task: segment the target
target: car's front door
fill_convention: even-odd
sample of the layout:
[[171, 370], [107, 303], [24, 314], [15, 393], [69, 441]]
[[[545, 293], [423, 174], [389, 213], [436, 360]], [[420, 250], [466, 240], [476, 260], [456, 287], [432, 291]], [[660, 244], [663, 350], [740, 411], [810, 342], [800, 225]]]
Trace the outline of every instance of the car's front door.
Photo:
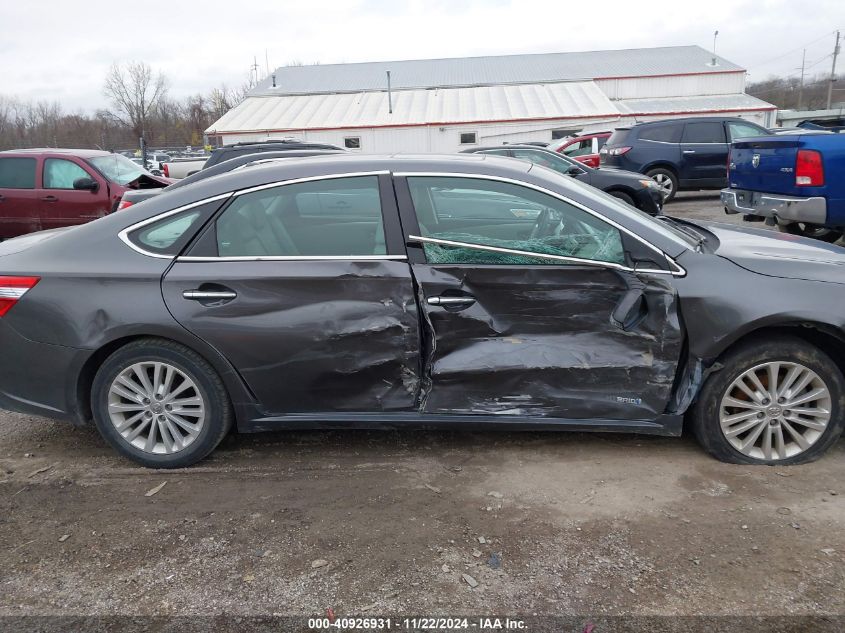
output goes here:
[[[43, 229], [58, 228], [80, 224], [105, 216], [109, 210], [109, 199], [106, 181], [89, 168], [83, 167], [77, 160], [49, 157], [44, 160], [42, 186], [40, 191], [41, 209], [41, 225]], [[95, 190], [78, 190], [74, 188], [74, 182], [85, 177], [97, 183], [99, 187]]]
[[699, 184], [703, 186], [725, 186], [727, 177], [727, 159], [729, 146], [726, 139], [724, 125], [721, 121], [697, 121], [685, 123], [681, 144], [681, 179], [692, 185]]
[[414, 288], [404, 249], [390, 177], [376, 174], [299, 181], [238, 193], [209, 225], [187, 254], [176, 261], [163, 280], [163, 294], [169, 310], [183, 326], [218, 349], [239, 372], [269, 416], [287, 413], [409, 411], [416, 409], [419, 386], [419, 324]]
[[[576, 205], [528, 186], [486, 178], [410, 174], [396, 181], [412, 269], [419, 288], [419, 305], [423, 313], [424, 369], [422, 409], [427, 414], [462, 414], [602, 420], [652, 420], [666, 410], [676, 372], [682, 338], [677, 311], [677, 296], [667, 274], [631, 271], [624, 232]], [[475, 200], [472, 213], [461, 213], [460, 202]], [[492, 211], [484, 218], [485, 200]]]

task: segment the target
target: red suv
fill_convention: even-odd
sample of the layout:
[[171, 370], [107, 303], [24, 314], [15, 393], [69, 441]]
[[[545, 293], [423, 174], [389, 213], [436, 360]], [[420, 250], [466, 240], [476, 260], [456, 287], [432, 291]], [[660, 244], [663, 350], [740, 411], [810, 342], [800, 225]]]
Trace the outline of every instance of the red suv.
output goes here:
[[103, 151], [63, 149], [31, 149], [0, 152], [0, 239], [5, 239], [40, 230], [63, 227], [84, 223], [114, 211], [123, 193], [129, 189], [158, 188], [171, 184], [172, 180], [154, 176], [124, 156]]
[[597, 132], [577, 134], [553, 141], [548, 145], [548, 149], [551, 149], [594, 168], [598, 168], [600, 160], [599, 152], [611, 135], [611, 131], [604, 131], [602, 132]]

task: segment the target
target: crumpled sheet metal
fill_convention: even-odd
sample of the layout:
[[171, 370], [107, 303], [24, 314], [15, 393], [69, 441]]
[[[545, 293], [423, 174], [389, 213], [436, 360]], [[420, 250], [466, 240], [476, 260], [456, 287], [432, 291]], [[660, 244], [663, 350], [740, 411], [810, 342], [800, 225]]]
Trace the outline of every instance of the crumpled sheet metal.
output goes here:
[[[419, 386], [419, 318], [410, 274], [404, 262], [365, 262], [325, 261], [317, 262], [286, 262], [283, 267], [271, 268], [250, 263], [237, 267], [213, 264], [203, 267], [177, 262], [163, 283], [166, 301], [177, 320], [189, 326], [194, 333], [211, 343], [234, 365], [269, 414], [298, 413], [317, 411], [416, 411]], [[197, 303], [182, 300], [181, 293], [186, 281], [196, 284], [199, 273], [238, 292], [239, 300], [210, 309]], [[233, 277], [233, 271], [242, 271], [242, 277]]]
[[[566, 418], [651, 419], [663, 414], [670, 399], [683, 340], [674, 288], [666, 280], [596, 269], [576, 275], [562, 267], [539, 269], [460, 268], [447, 266], [414, 268], [423, 294], [430, 296], [455, 288], [476, 298], [476, 304], [457, 313], [426, 305], [424, 296], [419, 297], [427, 315], [422, 330], [427, 343], [426, 362], [422, 384], [421, 411], [429, 413], [456, 413]], [[643, 321], [628, 333], [611, 322], [610, 314], [636, 278], [643, 282], [648, 311]]]

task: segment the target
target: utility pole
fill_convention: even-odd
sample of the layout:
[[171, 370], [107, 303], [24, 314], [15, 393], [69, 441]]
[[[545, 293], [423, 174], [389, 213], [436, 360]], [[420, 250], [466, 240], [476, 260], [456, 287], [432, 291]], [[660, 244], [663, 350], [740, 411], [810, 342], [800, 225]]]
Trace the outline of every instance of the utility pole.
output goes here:
[[803, 90], [804, 86], [805, 68], [806, 50], [804, 48], [802, 58], [801, 75], [799, 91], [797, 110], [801, 111], [803, 103]]
[[833, 54], [833, 60], [830, 80], [828, 88], [827, 103], [826, 109], [830, 109], [831, 105], [833, 85], [836, 80], [836, 63], [840, 48], [839, 42], [840, 38], [840, 31], [836, 30], [836, 41]]
[[254, 56], [254, 64], [250, 68], [251, 72], [250, 77], [251, 82], [253, 86], [257, 85], [258, 81], [259, 73], [259, 67], [257, 63], [257, 56]]

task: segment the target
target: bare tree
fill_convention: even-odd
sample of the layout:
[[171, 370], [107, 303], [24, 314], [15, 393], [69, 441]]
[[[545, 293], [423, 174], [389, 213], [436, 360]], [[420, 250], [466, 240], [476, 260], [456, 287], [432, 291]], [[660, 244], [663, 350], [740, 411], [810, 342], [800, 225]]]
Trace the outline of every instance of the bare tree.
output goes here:
[[116, 63], [112, 65], [106, 77], [104, 88], [104, 93], [112, 102], [117, 117], [131, 128], [136, 137], [142, 136], [151, 115], [159, 104], [167, 95], [168, 85], [166, 77], [159, 72], [154, 75], [149, 65], [143, 62], [131, 62], [124, 67]]

